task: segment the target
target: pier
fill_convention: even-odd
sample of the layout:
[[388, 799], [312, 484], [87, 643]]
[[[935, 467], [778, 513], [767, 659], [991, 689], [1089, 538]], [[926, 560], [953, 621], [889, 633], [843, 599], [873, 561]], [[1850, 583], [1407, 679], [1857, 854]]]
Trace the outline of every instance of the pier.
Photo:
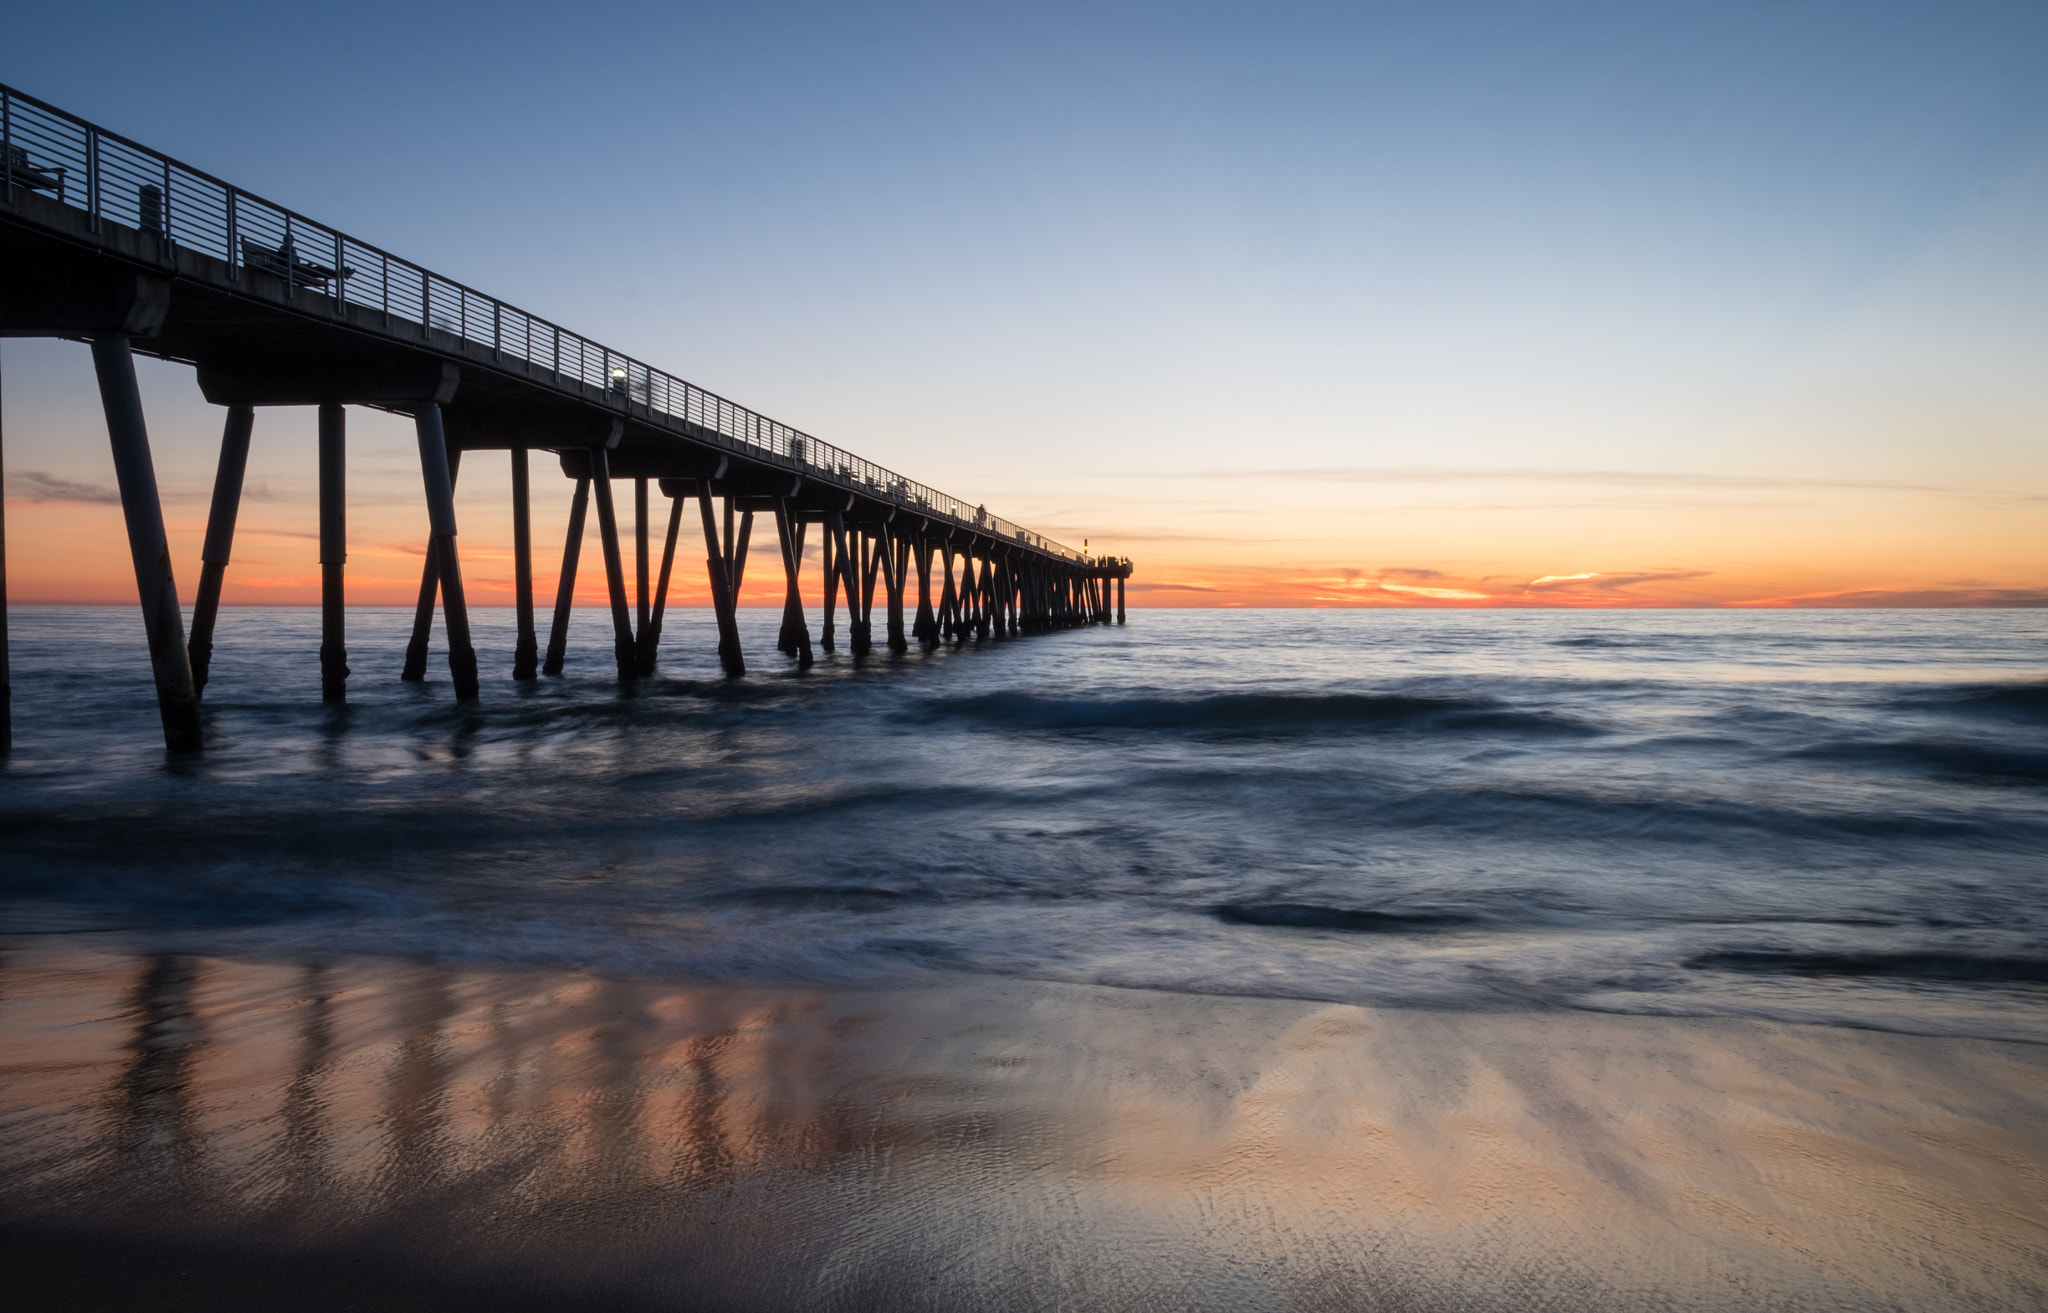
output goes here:
[[[318, 407], [318, 537], [322, 584], [321, 697], [343, 703], [351, 676], [345, 614], [347, 407], [364, 405], [411, 416], [416, 426], [428, 536], [414, 628], [398, 677], [424, 679], [433, 614], [441, 612], [455, 696], [479, 699], [483, 680], [469, 631], [453, 492], [465, 454], [504, 453], [512, 472], [517, 628], [512, 679], [561, 674], [587, 516], [595, 505], [618, 677], [629, 682], [654, 673], [679, 544], [701, 531], [721, 668], [732, 678], [747, 672], [734, 613], [757, 526], [771, 524], [786, 591], [777, 649], [800, 667], [842, 643], [854, 655], [1124, 621], [1129, 560], [1088, 556], [644, 363], [261, 198], [13, 89], [0, 86], [0, 336], [69, 338], [90, 343], [102, 397], [167, 747], [192, 752], [204, 745], [200, 712], [257, 409], [272, 406]], [[133, 364], [137, 352], [194, 366], [203, 395], [227, 413], [189, 634], [185, 630]], [[545, 648], [537, 631], [531, 553], [531, 482], [537, 453], [573, 484], [566, 545]], [[803, 567], [808, 543], [818, 546], [820, 625], [813, 634]], [[630, 587], [617, 503], [630, 494], [635, 509]], [[11, 736], [0, 636], [0, 751]], [[657, 568], [651, 533], [656, 496], [668, 503]]]

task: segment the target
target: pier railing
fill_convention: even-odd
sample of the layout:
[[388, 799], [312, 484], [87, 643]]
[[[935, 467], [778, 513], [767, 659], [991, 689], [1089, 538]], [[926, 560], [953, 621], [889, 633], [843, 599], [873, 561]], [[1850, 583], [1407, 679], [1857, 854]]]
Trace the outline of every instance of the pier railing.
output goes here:
[[305, 290], [418, 323], [619, 398], [716, 433], [735, 446], [778, 458], [881, 499], [957, 521], [981, 532], [1079, 562], [1084, 554], [582, 336], [243, 190], [18, 91], [0, 85], [0, 185], [10, 203], [19, 190], [34, 191], [86, 212], [93, 225], [106, 218], [225, 262], [232, 271], [255, 269], [283, 280], [289, 296]]

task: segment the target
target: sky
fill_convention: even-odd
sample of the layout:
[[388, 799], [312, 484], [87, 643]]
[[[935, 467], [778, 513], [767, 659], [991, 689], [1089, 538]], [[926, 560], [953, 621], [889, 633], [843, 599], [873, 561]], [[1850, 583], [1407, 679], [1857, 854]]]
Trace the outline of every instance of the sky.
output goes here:
[[[1779, 0], [1346, 4], [700, 5], [56, 5], [0, 0], [0, 81], [1072, 545], [1134, 558], [1133, 606], [1492, 606], [2048, 605], [2048, 4]], [[0, 341], [10, 596], [17, 601], [124, 602], [135, 596], [87, 347], [72, 342]], [[227, 602], [316, 601], [313, 412], [261, 411]], [[358, 409], [350, 413], [350, 600], [410, 602], [427, 527], [408, 422]], [[182, 592], [190, 601], [221, 422], [183, 367], [142, 361], [144, 394]], [[510, 601], [509, 483], [502, 454], [474, 456], [457, 503], [472, 600]], [[535, 480], [539, 588], [550, 594], [570, 486]], [[749, 601], [780, 598], [767, 557], [749, 571]], [[703, 601], [704, 580], [683, 569], [675, 604]]]

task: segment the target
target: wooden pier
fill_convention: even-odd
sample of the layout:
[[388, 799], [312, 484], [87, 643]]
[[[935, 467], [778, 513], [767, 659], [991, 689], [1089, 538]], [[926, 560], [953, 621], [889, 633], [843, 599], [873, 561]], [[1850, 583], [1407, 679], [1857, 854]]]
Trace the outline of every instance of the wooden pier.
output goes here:
[[[636, 680], [654, 672], [679, 542], [701, 529], [722, 667], [733, 678], [746, 673], [735, 613], [758, 517], [771, 519], [786, 592], [777, 649], [800, 666], [843, 641], [856, 658], [872, 651], [878, 584], [889, 651], [1122, 621], [1130, 562], [1077, 552], [585, 338], [238, 189], [19, 92], [0, 86], [0, 336], [60, 337], [90, 342], [108, 427], [167, 745], [178, 752], [202, 747], [200, 705], [258, 407], [317, 406], [322, 699], [342, 703], [351, 673], [345, 635], [346, 407], [363, 405], [412, 416], [417, 434], [428, 535], [415, 624], [399, 677], [424, 679], [433, 613], [441, 612], [456, 696], [476, 700], [483, 684], [465, 607], [453, 491], [465, 453], [504, 452], [511, 463], [518, 630], [509, 673], [519, 681], [561, 672], [587, 514], [595, 502], [619, 679]], [[185, 633], [133, 364], [134, 352], [195, 365], [200, 390], [227, 413], [190, 634]], [[530, 494], [533, 453], [548, 455], [575, 486], [558, 589], [544, 655], [534, 617]], [[614, 492], [629, 482], [637, 516], [630, 592]], [[822, 621], [814, 638], [805, 599], [806, 540], [820, 549]], [[7, 742], [4, 547], [0, 544], [0, 748]], [[649, 531], [655, 495], [669, 502], [657, 574]]]

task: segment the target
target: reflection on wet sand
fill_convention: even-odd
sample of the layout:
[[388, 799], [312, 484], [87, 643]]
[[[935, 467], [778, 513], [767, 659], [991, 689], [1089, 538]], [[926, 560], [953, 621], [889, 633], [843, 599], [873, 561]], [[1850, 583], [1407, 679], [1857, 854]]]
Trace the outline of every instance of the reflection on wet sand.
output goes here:
[[15, 943], [0, 961], [0, 1162], [7, 1224], [298, 1255], [342, 1253], [566, 1294], [614, 1291], [659, 1305], [758, 1308], [2039, 1308], [2048, 1298], [2048, 1056], [2036, 1048], [1731, 1021], [1394, 1011], [1009, 983], [864, 993], [691, 986], [364, 961], [276, 965], [97, 952], [57, 939]]

